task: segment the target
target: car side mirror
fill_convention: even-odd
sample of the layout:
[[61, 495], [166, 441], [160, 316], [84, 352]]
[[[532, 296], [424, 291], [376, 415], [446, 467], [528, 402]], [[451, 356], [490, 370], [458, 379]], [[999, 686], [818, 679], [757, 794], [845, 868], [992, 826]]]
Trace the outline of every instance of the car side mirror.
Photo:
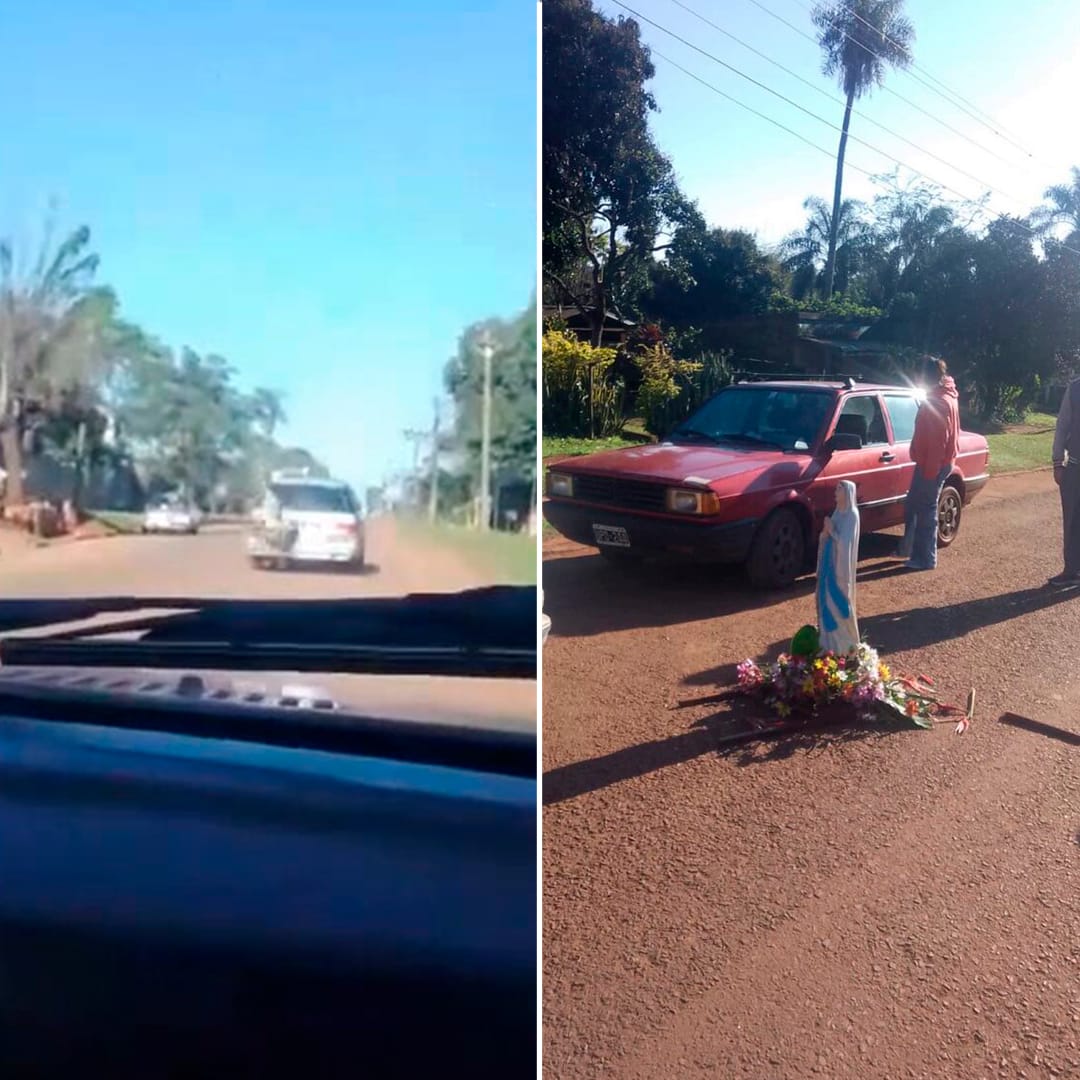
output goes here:
[[826, 448], [829, 453], [834, 453], [838, 451], [859, 450], [863, 448], [863, 440], [858, 434], [850, 433], [836, 433], [826, 442]]

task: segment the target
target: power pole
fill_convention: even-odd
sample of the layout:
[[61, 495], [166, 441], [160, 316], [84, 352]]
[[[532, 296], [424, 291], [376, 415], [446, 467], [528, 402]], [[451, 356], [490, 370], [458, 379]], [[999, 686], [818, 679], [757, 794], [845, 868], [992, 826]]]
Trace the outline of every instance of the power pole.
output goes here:
[[413, 444], [413, 467], [410, 479], [413, 489], [410, 499], [412, 507], [417, 508], [418, 487], [420, 474], [420, 454], [422, 442], [429, 436], [427, 432], [410, 429], [403, 432], [405, 438]]
[[440, 438], [440, 406], [439, 401], [437, 397], [434, 401], [434, 416], [431, 437], [431, 455], [429, 489], [429, 520], [433, 525], [437, 519], [438, 505], [439, 442]]
[[487, 532], [490, 528], [491, 506], [491, 420], [492, 398], [492, 363], [494, 348], [490, 333], [485, 330], [479, 342], [483, 360], [482, 446], [481, 453], [481, 489], [479, 529]]

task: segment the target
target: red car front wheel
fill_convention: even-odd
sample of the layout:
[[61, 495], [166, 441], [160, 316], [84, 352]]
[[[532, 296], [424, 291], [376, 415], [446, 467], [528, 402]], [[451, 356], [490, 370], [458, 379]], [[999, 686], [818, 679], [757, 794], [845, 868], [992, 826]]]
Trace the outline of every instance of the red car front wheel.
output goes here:
[[767, 518], [755, 537], [747, 565], [748, 574], [751, 582], [755, 587], [772, 589], [781, 588], [791, 584], [805, 566], [806, 540], [802, 523], [796, 513], [788, 509], [780, 508]]

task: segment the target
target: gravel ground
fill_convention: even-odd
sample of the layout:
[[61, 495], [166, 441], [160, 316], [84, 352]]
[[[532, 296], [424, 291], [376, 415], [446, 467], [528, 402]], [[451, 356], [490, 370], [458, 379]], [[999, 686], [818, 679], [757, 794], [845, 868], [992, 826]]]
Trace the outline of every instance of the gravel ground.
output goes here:
[[952, 701], [976, 686], [976, 720], [961, 738], [949, 726], [886, 735], [855, 731], [722, 748], [717, 737], [738, 721], [716, 695], [731, 683], [738, 660], [776, 652], [814, 612], [810, 581], [781, 596], [754, 594], [726, 571], [666, 568], [625, 576], [562, 540], [546, 545], [544, 606], [553, 619], [544, 673], [544, 1074], [564, 1080], [583, 1078], [883, 1078], [1080, 1077], [1080, 676], [1071, 649], [1080, 636], [1080, 594], [1047, 589], [1045, 580], [1060, 569], [1060, 508], [1048, 473], [997, 479], [966, 513], [960, 537], [933, 574], [895, 576], [888, 538], [866, 537], [858, 601], [863, 632], [901, 669], [933, 676]]

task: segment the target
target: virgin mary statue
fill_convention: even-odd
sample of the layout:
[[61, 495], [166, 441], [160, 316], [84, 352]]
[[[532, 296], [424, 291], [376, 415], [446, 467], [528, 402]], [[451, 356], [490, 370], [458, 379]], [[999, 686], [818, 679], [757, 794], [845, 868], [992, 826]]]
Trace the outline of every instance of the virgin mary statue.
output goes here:
[[854, 482], [841, 480], [836, 489], [836, 510], [825, 522], [819, 547], [816, 596], [821, 650], [845, 655], [858, 645], [860, 639], [855, 606], [855, 592], [860, 523]]

